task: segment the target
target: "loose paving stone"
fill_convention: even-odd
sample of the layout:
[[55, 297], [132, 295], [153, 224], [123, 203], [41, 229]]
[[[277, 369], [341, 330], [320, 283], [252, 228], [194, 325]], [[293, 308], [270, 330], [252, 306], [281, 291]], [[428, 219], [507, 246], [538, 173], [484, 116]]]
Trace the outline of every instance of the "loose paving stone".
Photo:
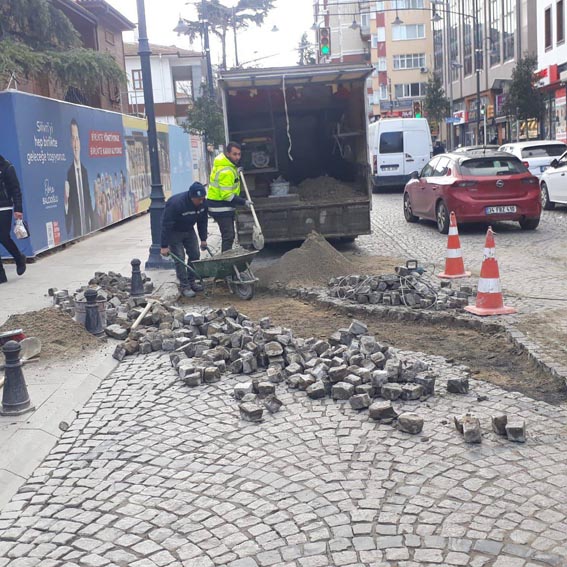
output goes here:
[[424, 423], [424, 419], [420, 416], [414, 413], [407, 412], [399, 415], [398, 418], [398, 425], [401, 431], [414, 435], [419, 433], [422, 431]]
[[398, 384], [391, 383], [393, 384], [386, 384], [382, 386], [380, 390], [382, 398], [386, 400], [394, 401], [400, 398], [402, 394], [402, 387]]
[[247, 421], [253, 422], [257, 422], [262, 420], [263, 413], [263, 409], [255, 404], [247, 402], [243, 402], [239, 406], [241, 418]]
[[352, 384], [345, 382], [340, 382], [333, 385], [332, 388], [332, 398], [335, 400], [348, 400], [354, 393], [354, 387]]
[[307, 387], [306, 391], [309, 398], [314, 399], [320, 399], [325, 398], [327, 393], [324, 383], [319, 381]]
[[506, 426], [508, 421], [508, 418], [506, 414], [502, 414], [500, 415], [492, 416], [492, 427], [494, 432], [501, 436], [507, 436]]
[[526, 425], [524, 419], [516, 418], [511, 418], [507, 423], [505, 427], [508, 440], [520, 443], [525, 443], [526, 439]]
[[469, 381], [467, 377], [456, 377], [454, 378], [449, 378], [447, 382], [447, 390], [449, 393], [460, 394], [469, 394]]
[[480, 423], [479, 419], [475, 417], [466, 415], [462, 420], [462, 423], [464, 439], [466, 443], [481, 443], [482, 439]]
[[383, 421], [392, 420], [396, 419], [398, 415], [392, 405], [391, 401], [377, 401], [372, 404], [369, 408], [369, 416], [371, 419]]
[[362, 322], [357, 320], [353, 320], [348, 330], [348, 332], [355, 336], [358, 335], [364, 335], [368, 332], [368, 328], [367, 325]]
[[360, 394], [356, 394], [349, 398], [350, 404], [353, 410], [358, 410], [367, 409], [371, 403], [371, 399], [367, 393]]

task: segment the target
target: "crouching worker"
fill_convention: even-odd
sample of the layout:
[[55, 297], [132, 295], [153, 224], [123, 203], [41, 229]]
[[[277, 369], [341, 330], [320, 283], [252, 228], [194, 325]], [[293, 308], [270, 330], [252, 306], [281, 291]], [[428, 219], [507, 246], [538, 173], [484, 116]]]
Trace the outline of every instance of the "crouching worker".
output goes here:
[[[171, 252], [174, 261], [181, 294], [185, 297], [191, 298], [196, 296], [196, 292], [203, 291], [203, 286], [195, 281], [195, 277], [180, 260], [185, 261], [185, 253], [187, 253], [189, 263], [200, 259], [200, 250], [206, 250], [207, 246], [208, 226], [206, 199], [206, 189], [201, 183], [195, 182], [187, 192], [172, 196], [166, 203], [162, 221], [161, 254], [167, 257]], [[197, 224], [198, 238], [194, 228]]]

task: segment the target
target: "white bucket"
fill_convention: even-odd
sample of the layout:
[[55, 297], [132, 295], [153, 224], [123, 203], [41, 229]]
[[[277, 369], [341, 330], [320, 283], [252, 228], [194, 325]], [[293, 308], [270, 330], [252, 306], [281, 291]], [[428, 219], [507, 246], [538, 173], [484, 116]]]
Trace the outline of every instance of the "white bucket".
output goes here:
[[290, 183], [286, 181], [275, 181], [270, 185], [271, 189], [270, 194], [275, 197], [278, 196], [287, 196], [289, 193]]

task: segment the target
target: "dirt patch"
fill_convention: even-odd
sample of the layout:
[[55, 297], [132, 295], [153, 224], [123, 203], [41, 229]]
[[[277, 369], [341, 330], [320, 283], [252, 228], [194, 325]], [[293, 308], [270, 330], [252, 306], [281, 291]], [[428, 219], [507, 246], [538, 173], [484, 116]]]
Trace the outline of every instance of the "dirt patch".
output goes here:
[[354, 274], [355, 268], [354, 264], [340, 253], [319, 234], [311, 233], [300, 247], [291, 250], [285, 254], [271, 266], [257, 270], [256, 274], [262, 286], [269, 288], [274, 287], [326, 285], [329, 279], [335, 276]]
[[356, 200], [367, 200], [368, 196], [362, 193], [359, 186], [341, 181], [329, 176], [322, 176], [317, 178], [308, 178], [301, 182], [293, 191], [299, 195], [300, 200], [307, 202], [324, 202], [328, 203], [345, 202]]
[[[441, 325], [393, 321], [373, 316], [355, 316], [367, 324], [370, 332], [380, 340], [401, 349], [440, 355], [471, 367], [475, 378], [492, 383], [508, 391], [517, 391], [535, 399], [557, 404], [567, 401], [567, 389], [563, 381], [554, 379], [535, 367], [526, 355], [511, 345], [503, 334], [489, 334], [470, 329], [464, 329]], [[214, 307], [236, 306], [238, 310], [255, 319], [267, 316], [271, 317], [273, 323], [292, 329], [297, 336], [327, 338], [340, 327], [348, 327], [352, 319], [348, 314], [348, 309], [327, 308], [291, 298], [261, 294], [251, 301], [241, 301], [219, 289], [207, 303]]]
[[75, 356], [85, 351], [100, 347], [100, 341], [85, 330], [83, 326], [74, 321], [69, 315], [60, 310], [52, 308], [47, 308], [37, 311], [12, 315], [0, 328], [0, 332], [16, 329], [23, 329], [25, 336], [40, 338], [42, 344], [41, 359], [47, 359], [62, 355], [66, 356]]

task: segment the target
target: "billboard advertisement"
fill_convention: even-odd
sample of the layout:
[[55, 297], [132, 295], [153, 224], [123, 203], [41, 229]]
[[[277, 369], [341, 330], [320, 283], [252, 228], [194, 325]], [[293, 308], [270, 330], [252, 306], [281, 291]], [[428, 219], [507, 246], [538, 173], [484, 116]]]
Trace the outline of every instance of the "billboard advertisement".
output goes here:
[[[150, 203], [151, 182], [146, 120], [11, 91], [0, 94], [0, 120], [3, 126], [0, 144], [0, 153], [15, 166], [23, 190], [24, 216], [30, 228], [30, 238], [18, 242], [18, 246], [26, 255], [30, 256], [86, 235], [147, 210]], [[163, 185], [166, 198], [173, 193], [186, 190], [192, 182], [194, 169], [190, 136], [177, 126], [158, 124], [159, 159]], [[7, 256], [6, 251], [0, 248], [1, 257]]]

